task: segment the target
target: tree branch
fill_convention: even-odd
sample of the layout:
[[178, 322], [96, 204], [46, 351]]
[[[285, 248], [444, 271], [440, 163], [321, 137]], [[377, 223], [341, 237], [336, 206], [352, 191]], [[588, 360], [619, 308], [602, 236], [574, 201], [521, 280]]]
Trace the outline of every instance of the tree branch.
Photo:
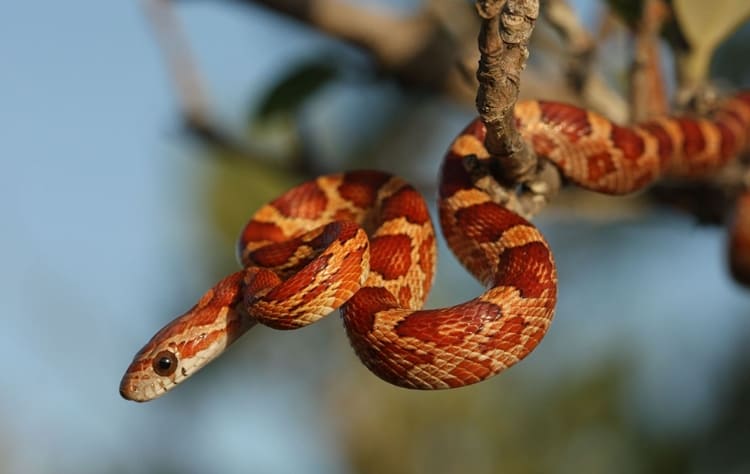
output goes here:
[[631, 107], [631, 114], [630, 121], [635, 122], [644, 121], [654, 117], [667, 115], [669, 111], [669, 104], [667, 98], [661, 66], [661, 56], [659, 52], [659, 40], [662, 27], [670, 15], [669, 8], [663, 0], [646, 0], [635, 33], [635, 55], [630, 73], [629, 92]]
[[589, 108], [596, 111], [617, 122], [622, 123], [629, 119], [629, 108], [622, 96], [610, 87], [600, 73], [595, 69], [594, 64], [596, 57], [596, 42], [594, 38], [584, 27], [570, 5], [566, 0], [543, 0], [541, 12], [545, 20], [559, 33], [563, 40], [565, 53], [567, 57], [566, 74], [567, 83], [571, 90], [580, 98], [580, 102]]
[[[555, 167], [545, 160], [540, 161], [523, 139], [515, 126], [513, 111], [518, 98], [521, 72], [525, 67], [528, 56], [528, 42], [539, 12], [539, 0], [477, 0], [477, 9], [483, 21], [478, 40], [481, 57], [477, 74], [479, 85], [477, 96], [477, 109], [487, 129], [485, 144], [491, 156], [492, 175], [500, 177], [499, 189], [488, 190], [490, 195], [497, 196], [515, 210], [527, 216], [539, 210], [550, 197], [558, 192], [561, 179]], [[523, 185], [516, 204], [514, 192], [509, 194], [501, 188], [516, 189], [519, 185]], [[476, 177], [476, 170], [469, 170]]]
[[[174, 85], [177, 100], [184, 125], [190, 134], [204, 143], [224, 152], [219, 156], [238, 156], [250, 159], [271, 168], [283, 171], [290, 171], [291, 166], [274, 159], [259, 157], [263, 154], [254, 150], [246, 143], [227, 132], [225, 127], [221, 126], [213, 115], [208, 93], [201, 75], [192, 55], [187, 38], [182, 29], [171, 0], [142, 0], [142, 4], [149, 19], [167, 68], [169, 77]], [[303, 165], [298, 165], [296, 171], [304, 174], [308, 171]]]
[[533, 152], [526, 144], [514, 126], [513, 109], [518, 98], [521, 72], [525, 67], [528, 56], [528, 41], [538, 14], [538, 1], [498, 0], [480, 0], [477, 4], [478, 11], [483, 20], [479, 36], [479, 47], [481, 55], [477, 77], [480, 83], [477, 95], [477, 109], [487, 128], [486, 146], [491, 155], [497, 159], [503, 177], [510, 182], [517, 182], [532, 173], [537, 164], [537, 159]]
[[405, 16], [383, 8], [374, 8], [344, 0], [231, 0], [236, 3], [260, 6], [292, 18], [322, 33], [341, 40], [366, 51], [378, 68], [389, 73], [405, 85], [439, 93], [466, 103], [474, 92], [473, 84], [467, 85], [461, 71], [457, 66], [461, 61], [462, 48], [457, 44], [457, 40], [445, 27], [433, 8], [425, 7], [411, 15]]
[[166, 64], [177, 95], [178, 102], [183, 115], [188, 122], [204, 126], [210, 122], [210, 102], [198, 69], [194, 64], [188, 43], [170, 1], [166, 0], [143, 0], [144, 7]]

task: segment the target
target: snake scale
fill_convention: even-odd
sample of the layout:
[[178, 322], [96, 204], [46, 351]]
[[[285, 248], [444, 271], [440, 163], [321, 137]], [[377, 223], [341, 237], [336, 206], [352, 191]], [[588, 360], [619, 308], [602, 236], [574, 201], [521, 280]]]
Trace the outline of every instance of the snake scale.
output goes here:
[[[243, 269], [224, 278], [206, 293], [195, 306], [160, 330], [136, 355], [121, 381], [120, 392], [127, 400], [146, 401], [162, 395], [222, 353], [235, 340], [258, 322], [279, 329], [293, 329], [311, 324], [339, 307], [352, 346], [366, 367], [382, 379], [399, 386], [418, 389], [437, 389], [458, 387], [479, 382], [519, 362], [537, 346], [550, 326], [556, 302], [557, 276], [551, 249], [535, 225], [498, 203], [473, 183], [464, 160], [489, 160], [483, 123], [477, 118], [452, 142], [441, 166], [438, 204], [441, 228], [450, 248], [469, 271], [488, 288], [474, 299], [449, 308], [421, 309], [432, 283], [436, 264], [436, 238], [426, 203], [420, 194], [401, 178], [379, 171], [358, 171], [324, 176], [297, 186], [258, 210], [243, 230], [237, 243]], [[664, 176], [699, 177], [720, 168], [746, 150], [750, 128], [750, 93], [740, 93], [724, 101], [710, 119], [668, 116], [630, 127], [619, 126], [596, 113], [558, 102], [520, 101], [515, 108], [516, 126], [537, 154], [553, 162], [567, 179], [582, 187], [602, 193], [623, 194], [638, 191]], [[736, 228], [730, 241], [734, 274], [748, 276], [750, 265], [750, 197], [741, 197]]]

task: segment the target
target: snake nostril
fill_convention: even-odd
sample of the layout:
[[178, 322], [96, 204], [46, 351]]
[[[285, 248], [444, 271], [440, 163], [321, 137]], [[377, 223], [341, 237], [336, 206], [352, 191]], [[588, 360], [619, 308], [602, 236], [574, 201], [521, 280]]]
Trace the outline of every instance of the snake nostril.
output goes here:
[[120, 384], [119, 391], [121, 397], [127, 400], [133, 400], [133, 396], [137, 390], [133, 384], [129, 382], [124, 381]]

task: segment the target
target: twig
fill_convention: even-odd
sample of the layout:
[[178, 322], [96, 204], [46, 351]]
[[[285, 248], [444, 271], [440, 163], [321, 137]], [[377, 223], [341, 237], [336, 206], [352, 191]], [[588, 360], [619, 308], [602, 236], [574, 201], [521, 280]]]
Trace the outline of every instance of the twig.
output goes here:
[[670, 15], [669, 8], [663, 0], [646, 0], [643, 6], [641, 17], [637, 25], [635, 35], [635, 53], [630, 75], [630, 83], [631, 122], [637, 122], [644, 121], [653, 117], [666, 115], [669, 111], [669, 107], [661, 67], [661, 57], [659, 53], [659, 40], [662, 27]]
[[467, 88], [457, 64], [461, 61], [462, 48], [457, 45], [457, 41], [445, 27], [433, 9], [426, 7], [410, 15], [405, 15], [383, 8], [375, 8], [346, 0], [230, 0], [236, 3], [261, 6], [294, 19], [311, 27], [320, 32], [360, 48], [372, 58], [379, 70], [391, 75], [406, 86], [439, 93], [463, 102], [474, 92]]
[[606, 81], [593, 65], [596, 58], [596, 42], [594, 38], [581, 23], [574, 11], [566, 0], [543, 0], [541, 12], [545, 20], [559, 33], [563, 40], [567, 58], [566, 77], [569, 87], [580, 99], [580, 103], [591, 109], [599, 112], [613, 120], [621, 123], [629, 120], [629, 110], [628, 105], [621, 95], [609, 86]]
[[[524, 68], [528, 57], [528, 42], [539, 12], [539, 0], [477, 0], [477, 9], [483, 21], [478, 40], [481, 57], [477, 74], [479, 85], [477, 96], [477, 109], [487, 128], [486, 145], [491, 157], [492, 174], [500, 179], [499, 187], [513, 189], [519, 185], [523, 186], [518, 197], [520, 209], [514, 209], [526, 215], [534, 213], [559, 189], [560, 179], [556, 169], [546, 160], [540, 161], [515, 128], [513, 110], [518, 97], [521, 72]], [[489, 194], [503, 197], [503, 191], [495, 189]], [[515, 208], [512, 198], [509, 203]]]
[[291, 170], [289, 165], [273, 159], [258, 157], [263, 154], [253, 150], [246, 143], [227, 132], [212, 115], [209, 94], [190, 50], [189, 44], [170, 0], [142, 0], [146, 15], [150, 21], [168, 70], [168, 74], [174, 86], [184, 125], [188, 132], [203, 143], [222, 151], [218, 156], [234, 156], [247, 158], [262, 164], [267, 167], [281, 171], [295, 171], [305, 174], [309, 174], [303, 164], [296, 166], [296, 170]]
[[211, 121], [209, 117], [211, 108], [207, 93], [203, 85], [203, 81], [193, 61], [189, 46], [173, 8], [170, 0], [141, 0], [147, 12], [147, 17], [151, 22], [157, 41], [169, 71], [169, 75], [175, 87], [179, 104], [183, 115], [188, 123], [200, 129], [206, 129]]
[[479, 46], [481, 57], [477, 74], [479, 85], [477, 96], [477, 109], [487, 128], [486, 146], [492, 157], [496, 159], [503, 177], [509, 182], [518, 182], [533, 173], [537, 165], [537, 157], [524, 141], [514, 126], [513, 109], [518, 98], [521, 72], [525, 67], [528, 56], [528, 41], [538, 14], [538, 1], [500, 0], [479, 0], [476, 5], [483, 20], [479, 36]]
[[549, 23], [563, 38], [568, 54], [570, 63], [567, 69], [568, 80], [574, 90], [580, 94], [586, 88], [586, 84], [592, 75], [592, 61], [595, 55], [595, 43], [593, 38], [579, 21], [577, 16], [566, 0], [547, 0], [542, 2], [542, 15]]
[[370, 8], [347, 1], [335, 0], [317, 0], [313, 1], [295, 0], [252, 0], [252, 2], [279, 11], [306, 23], [323, 32], [359, 46], [368, 51], [387, 69], [399, 68], [407, 60], [416, 54], [430, 38], [436, 25], [423, 10], [412, 16], [400, 16], [387, 11]]

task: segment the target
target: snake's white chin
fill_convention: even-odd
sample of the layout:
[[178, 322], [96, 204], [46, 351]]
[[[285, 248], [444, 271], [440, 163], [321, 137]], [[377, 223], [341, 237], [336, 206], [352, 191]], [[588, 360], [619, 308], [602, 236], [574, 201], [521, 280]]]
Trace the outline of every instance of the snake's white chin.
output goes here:
[[126, 400], [138, 402], [146, 402], [158, 398], [166, 393], [176, 384], [168, 378], [156, 378], [138, 371], [132, 370], [132, 365], [122, 378], [119, 388], [120, 395]]
[[151, 386], [144, 386], [137, 381], [126, 375], [122, 380], [119, 389], [120, 395], [126, 400], [138, 402], [145, 402], [157, 398], [165, 392], [156, 390]]

